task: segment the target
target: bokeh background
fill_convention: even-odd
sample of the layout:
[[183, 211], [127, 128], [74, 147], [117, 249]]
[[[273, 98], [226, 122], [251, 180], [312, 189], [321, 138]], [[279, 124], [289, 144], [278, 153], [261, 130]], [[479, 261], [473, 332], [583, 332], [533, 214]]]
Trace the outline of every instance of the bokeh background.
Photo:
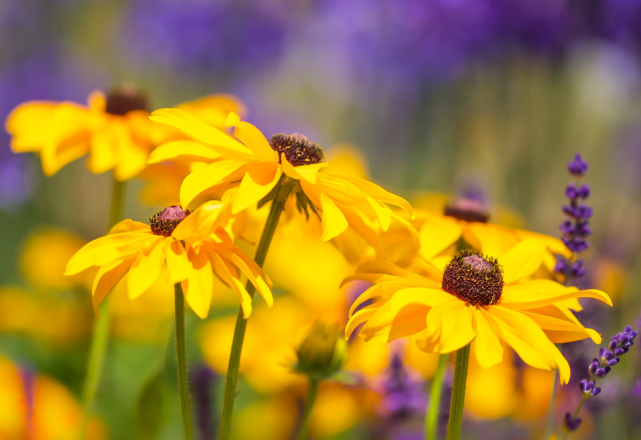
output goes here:
[[[213, 93], [233, 93], [247, 105], [248, 119], [267, 134], [302, 132], [347, 166], [427, 209], [443, 198], [475, 193], [502, 224], [558, 236], [569, 159], [578, 151], [591, 163], [588, 175], [594, 209], [592, 247], [587, 256], [585, 285], [605, 289], [616, 301], [613, 310], [587, 305], [581, 320], [608, 337], [635, 321], [640, 313], [641, 253], [641, 2], [635, 0], [145, 0], [1, 0], [0, 5], [0, 119], [25, 100], [44, 99], [84, 102], [91, 91], [130, 82], [146, 92], [153, 110]], [[67, 259], [84, 243], [106, 232], [111, 176], [89, 174], [82, 160], [71, 163], [50, 179], [43, 176], [37, 156], [12, 154], [5, 132], [0, 135], [0, 439], [77, 439], [79, 399], [93, 314], [87, 289], [92, 277], [64, 278], [61, 274]], [[304, 326], [319, 315], [345, 321], [350, 293], [334, 287], [354, 267], [330, 245], [301, 241], [310, 225], [293, 223], [278, 234], [266, 269], [277, 285], [276, 306], [268, 313], [258, 306], [251, 321], [245, 357], [235, 432], [238, 439], [288, 439], [295, 428], [304, 394], [304, 384], [287, 367]], [[172, 296], [162, 285], [139, 300], [130, 303], [122, 292], [116, 292], [112, 340], [90, 434], [93, 439], [175, 439], [181, 434], [172, 354]], [[434, 358], [416, 353], [412, 347], [366, 347], [352, 343], [348, 380], [325, 386], [314, 414], [315, 439], [419, 438], [425, 387], [435, 366]], [[541, 438], [551, 379], [511, 359], [494, 372], [473, 371], [466, 418], [468, 438]], [[231, 296], [222, 293], [206, 322], [189, 315], [189, 355], [200, 438], [214, 438], [236, 304]], [[635, 350], [603, 383], [603, 394], [587, 404], [583, 427], [572, 438], [639, 438], [640, 358]], [[561, 390], [558, 419], [579, 400], [576, 384], [599, 349], [591, 343], [575, 343], [566, 350], [573, 365], [573, 383]], [[133, 181], [128, 187], [125, 217], [143, 221], [160, 208], [141, 202], [142, 181]], [[399, 380], [407, 409], [389, 400]], [[315, 256], [304, 264], [295, 260], [302, 248]]]

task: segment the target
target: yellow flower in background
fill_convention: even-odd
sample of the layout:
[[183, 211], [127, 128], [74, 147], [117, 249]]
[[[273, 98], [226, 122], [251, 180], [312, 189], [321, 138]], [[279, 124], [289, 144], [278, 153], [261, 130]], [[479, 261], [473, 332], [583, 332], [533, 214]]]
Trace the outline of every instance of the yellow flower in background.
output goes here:
[[[0, 394], [0, 438], [10, 440], [26, 439], [41, 440], [80, 440], [81, 409], [80, 404], [66, 387], [54, 379], [46, 376], [23, 370], [9, 360], [0, 356], [0, 386], [2, 390]], [[100, 440], [108, 438], [103, 424], [97, 417], [92, 417], [89, 421], [86, 440]]]
[[38, 340], [42, 340], [54, 346], [65, 346], [82, 341], [89, 336], [91, 328], [91, 315], [87, 312], [86, 303], [76, 296], [56, 297], [58, 296], [36, 294], [17, 288], [3, 286], [0, 290], [0, 332], [15, 333], [28, 336]]
[[283, 175], [292, 180], [294, 186], [290, 194], [295, 196], [298, 209], [306, 212], [310, 209], [322, 218], [322, 240], [329, 240], [339, 235], [351, 226], [368, 241], [375, 243], [375, 223], [383, 230], [388, 229], [392, 218], [397, 216], [386, 204], [398, 206], [411, 213], [412, 209], [406, 201], [365, 180], [346, 176], [342, 176], [320, 171], [327, 166], [322, 148], [301, 135], [274, 135], [269, 142], [256, 127], [241, 120], [237, 114], [230, 112], [225, 125], [235, 128], [233, 137], [179, 109], [163, 109], [152, 113], [151, 120], [177, 128], [194, 140], [173, 142], [161, 146], [150, 156], [150, 163], [187, 159], [208, 164], [194, 171], [186, 178], [181, 187], [180, 197], [182, 206], [188, 206], [197, 196], [205, 191], [219, 191], [234, 187], [239, 187], [233, 202], [232, 212], [237, 213], [263, 200], [275, 197], [274, 191]]
[[53, 290], [64, 290], [79, 286], [91, 286], [91, 281], [81, 275], [73, 277], [64, 276], [66, 262], [87, 242], [74, 234], [62, 229], [47, 226], [39, 228], [28, 236], [22, 246], [22, 250], [19, 260], [19, 267], [26, 280], [37, 289], [42, 291]]
[[93, 241], [85, 246], [68, 262], [66, 274], [74, 275], [95, 265], [100, 268], [94, 282], [92, 293], [95, 311], [100, 303], [113, 289], [123, 277], [127, 274], [127, 289], [130, 299], [137, 298], [150, 288], [153, 283], [163, 275], [172, 284], [181, 283], [186, 300], [195, 313], [203, 319], [207, 317], [211, 304], [213, 281], [215, 275], [231, 286], [239, 297], [246, 317], [251, 313], [251, 300], [240, 278], [239, 271], [249, 279], [268, 304], [272, 304], [271, 282], [250, 257], [234, 245], [233, 240], [244, 228], [242, 219], [231, 215], [228, 203], [213, 201], [202, 206], [192, 213], [183, 210], [178, 206], [169, 207], [151, 218], [150, 225], [125, 219], [113, 227], [108, 235]]
[[[177, 132], [150, 122], [146, 97], [129, 84], [106, 95], [98, 90], [90, 93], [86, 106], [71, 102], [33, 101], [25, 103], [15, 108], [6, 120], [6, 130], [13, 138], [11, 144], [12, 150], [16, 153], [34, 152], [40, 155], [44, 175], [52, 176], [69, 163], [89, 153], [87, 167], [94, 173], [99, 174], [113, 169], [115, 179], [122, 181], [127, 180], [138, 174], [146, 167], [149, 154], [154, 146], [172, 139], [177, 139], [181, 137]], [[188, 112], [197, 114], [214, 123], [221, 123], [230, 111], [243, 111], [244, 107], [233, 96], [217, 95], [177, 106]]]
[[[471, 343], [480, 367], [488, 368], [499, 363], [503, 357], [503, 342], [512, 347], [527, 364], [544, 370], [559, 369], [561, 381], [566, 384], [570, 375], [570, 366], [553, 343], [592, 338], [596, 343], [602, 340], [594, 330], [584, 328], [575, 317], [571, 317], [555, 304], [568, 299], [583, 297], [596, 298], [611, 306], [610, 298], [603, 292], [596, 290], [583, 290], [565, 286], [550, 280], [527, 280], [541, 265], [547, 248], [536, 240], [525, 240], [518, 243], [498, 260], [473, 251], [461, 251], [454, 256], [443, 271], [429, 262], [416, 260], [411, 271], [383, 261], [375, 260], [361, 265], [354, 276], [345, 281], [362, 280], [376, 283], [358, 298], [350, 310], [351, 317], [346, 329], [347, 337], [361, 324], [365, 323], [359, 333], [367, 341], [388, 342], [410, 335], [420, 334], [417, 343], [423, 351], [437, 353], [451, 353]], [[378, 301], [354, 313], [355, 308], [370, 298]]]

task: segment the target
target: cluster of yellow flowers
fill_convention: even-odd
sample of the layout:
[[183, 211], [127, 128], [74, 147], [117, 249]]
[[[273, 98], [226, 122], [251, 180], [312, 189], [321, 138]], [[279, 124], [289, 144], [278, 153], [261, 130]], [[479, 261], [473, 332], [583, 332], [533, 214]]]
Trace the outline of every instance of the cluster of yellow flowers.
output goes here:
[[[45, 175], [53, 175], [70, 162], [89, 153], [88, 168], [96, 174], [111, 170], [117, 182], [137, 177], [145, 179], [144, 200], [168, 206], [145, 223], [127, 219], [114, 224], [108, 234], [83, 246], [67, 263], [65, 275], [75, 276], [92, 267], [98, 268], [91, 289], [96, 314], [100, 304], [120, 283], [133, 301], [160, 282], [176, 285], [176, 292], [200, 318], [208, 318], [212, 304], [229, 303], [220, 293], [232, 289], [242, 308], [237, 321], [227, 316], [209, 321], [198, 336], [207, 363], [228, 376], [220, 438], [228, 438], [238, 369], [254, 387], [267, 393], [297, 385], [301, 380], [290, 374], [297, 355], [291, 349], [317, 318], [343, 326], [350, 345], [346, 367], [377, 375], [387, 364], [389, 349], [384, 344], [407, 338], [405, 361], [427, 376], [433, 375], [439, 355], [472, 349], [472, 376], [495, 366], [511, 363], [512, 349], [528, 366], [544, 370], [558, 370], [562, 384], [570, 379], [570, 366], [555, 344], [590, 338], [599, 344], [600, 334], [583, 326], [573, 313], [582, 310], [577, 298], [595, 298], [611, 305], [610, 297], [600, 290], [582, 290], [557, 283], [552, 274], [555, 254], [569, 255], [560, 239], [489, 223], [489, 214], [477, 203], [466, 198], [447, 204], [441, 212], [412, 208], [411, 204], [368, 180], [367, 173], [339, 155], [329, 162], [322, 148], [300, 134], [279, 134], [267, 139], [257, 127], [243, 120], [245, 108], [234, 96], [213, 96], [149, 113], [144, 97], [129, 86], [108, 94], [92, 92], [85, 107], [74, 103], [29, 102], [13, 110], [6, 123], [14, 152], [38, 152]], [[324, 358], [335, 372], [343, 362], [328, 347], [327, 337], [336, 332], [316, 323], [324, 334], [308, 336], [298, 354], [300, 371], [317, 370]], [[477, 405], [480, 416], [502, 416], [513, 410]], [[274, 284], [292, 293], [291, 297], [272, 297]], [[470, 385], [468, 394], [482, 396], [486, 390]], [[252, 315], [244, 349], [240, 355], [248, 318]], [[312, 423], [320, 430], [333, 424], [317, 421]], [[261, 295], [265, 305], [254, 303], [255, 291]], [[321, 341], [322, 353], [314, 350], [314, 340]], [[264, 357], [280, 360], [268, 364]], [[256, 242], [254, 259], [249, 255]], [[349, 337], [360, 333], [361, 341]]]

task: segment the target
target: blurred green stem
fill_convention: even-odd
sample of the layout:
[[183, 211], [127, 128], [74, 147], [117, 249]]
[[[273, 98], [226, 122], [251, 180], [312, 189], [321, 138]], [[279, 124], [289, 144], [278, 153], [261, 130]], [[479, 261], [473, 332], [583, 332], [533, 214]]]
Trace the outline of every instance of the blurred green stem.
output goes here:
[[450, 413], [447, 435], [447, 440], [459, 440], [461, 435], [463, 413], [468, 369], [470, 348], [470, 343], [464, 347], [459, 349], [456, 356], [453, 385], [451, 398]]
[[180, 282], [174, 285], [175, 295], [175, 329], [176, 349], [177, 363], [178, 383], [182, 420], [183, 426], [184, 440], [194, 440], [193, 432], [188, 384], [186, 360], [185, 347], [185, 326], [184, 297]]
[[[236, 390], [240, 360], [247, 322], [244, 318], [242, 308], [240, 308], [237, 317], [231, 350], [225, 386], [223, 401], [223, 408], [220, 427], [220, 435], [219, 440], [228, 440], [231, 433], [232, 419], [234, 402], [236, 394]], [[273, 200], [270, 210], [261, 238], [257, 247], [256, 254], [254, 259], [257, 265], [262, 267], [264, 263], [276, 228], [281, 214], [283, 210], [292, 185], [282, 181], [278, 184], [281, 186], [280, 194]], [[255, 292], [254, 286], [248, 281], [246, 285], [246, 289], [251, 298], [253, 299]]]
[[[89, 417], [95, 397], [100, 381], [104, 359], [109, 338], [110, 318], [111, 312], [110, 307], [110, 300], [107, 296], [100, 306], [100, 317], [95, 319], [93, 329], [85, 379], [83, 384], [82, 401], [81, 440], [85, 440]], [[119, 181], [113, 178], [109, 223], [109, 230], [121, 219], [124, 207], [125, 186], [125, 182]]]
[[449, 354], [440, 354], [439, 361], [436, 372], [431, 384], [430, 395], [430, 399], [426, 416], [425, 435], [426, 440], [437, 440], [438, 419], [442, 390], [443, 381], [447, 365]]
[[317, 379], [310, 378], [309, 390], [306, 404], [305, 408], [301, 422], [301, 426], [296, 440], [306, 440], [308, 436], [310, 421], [310, 416], [313, 408], [321, 381]]

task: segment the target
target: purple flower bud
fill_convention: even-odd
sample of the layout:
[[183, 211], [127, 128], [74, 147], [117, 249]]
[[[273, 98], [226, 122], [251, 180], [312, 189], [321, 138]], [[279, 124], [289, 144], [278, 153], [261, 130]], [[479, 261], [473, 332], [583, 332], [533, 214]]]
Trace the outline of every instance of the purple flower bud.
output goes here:
[[589, 185], [585, 182], [581, 187], [581, 188], [576, 191], [578, 197], [584, 199], [589, 197], [591, 193]]
[[577, 235], [582, 237], [586, 237], [592, 234], [592, 230], [588, 224], [587, 222], [581, 222], [576, 224], [573, 228], [573, 233]]
[[579, 177], [583, 176], [588, 170], [588, 162], [583, 159], [581, 155], [577, 153], [574, 159], [568, 163], [568, 169], [570, 173], [574, 176]]
[[586, 391], [587, 384], [587, 380], [586, 379], [582, 379], [579, 384], [580, 391], [583, 393]]
[[599, 366], [599, 364], [595, 359], [589, 366], [589, 374], [593, 376], [596, 372]]
[[629, 325], [628, 325], [624, 328], [623, 333], [629, 334], [627, 333], [630, 333], [632, 331], [632, 327]]
[[596, 396], [601, 392], [601, 388], [597, 387], [593, 389], [591, 394], [593, 395], [591, 396]]
[[565, 194], [569, 199], [575, 199], [580, 196], [579, 195], [579, 188], [572, 183], [571, 183], [566, 187]]
[[[618, 343], [616, 339], [613, 339], [609, 344], [608, 348], [611, 350], [615, 350], [617, 347]], [[616, 351], [615, 354], [616, 356]]]
[[556, 258], [556, 263], [554, 269], [555, 272], [558, 273], [566, 274], [568, 271], [568, 267], [567, 262], [563, 256], [557, 255]]
[[586, 384], [585, 389], [587, 391], [591, 391], [595, 386], [596, 385], [595, 382], [591, 381]]
[[572, 266], [570, 272], [572, 276], [572, 277], [577, 278], [583, 277], [587, 272], [585, 268], [583, 266], [585, 261], [581, 260], [577, 260]]
[[600, 368], [596, 371], [595, 375], [597, 378], [601, 378], [600, 379], [605, 377], [607, 373], [605, 369], [606, 368]]
[[621, 348], [617, 348], [614, 352], [615, 356], [620, 356], [626, 353], [628, 351], [625, 349]]
[[630, 333], [631, 338], [634, 340], [638, 334], [639, 333], [635, 330], [632, 330]]
[[613, 358], [613, 353], [611, 351], [607, 351], [604, 356], [605, 360], [609, 361], [610, 360]]
[[615, 358], [608, 361], [608, 366], [610, 366], [610, 367], [615, 365], [619, 362], [619, 358]]
[[600, 348], [599, 351], [599, 357], [602, 358], [604, 357], [607, 350], [604, 348]]
[[563, 234], [570, 235], [574, 234], [575, 232], [575, 227], [574, 223], [570, 220], [569, 219], [565, 219], [559, 226], [559, 228]]
[[580, 425], [582, 420], [581, 418], [572, 419], [572, 415], [569, 412], [565, 414], [564, 420], [564, 424], [566, 428], [570, 431], [576, 431]]

